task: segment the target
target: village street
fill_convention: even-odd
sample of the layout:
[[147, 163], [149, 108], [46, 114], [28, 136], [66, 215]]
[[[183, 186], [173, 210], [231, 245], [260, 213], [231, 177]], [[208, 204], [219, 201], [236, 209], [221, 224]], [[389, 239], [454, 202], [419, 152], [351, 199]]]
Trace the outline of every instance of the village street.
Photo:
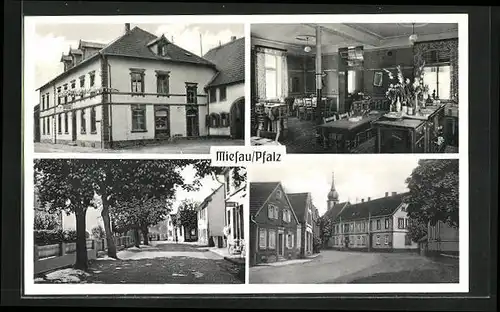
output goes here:
[[188, 243], [177, 243], [161, 241], [152, 241], [149, 246], [134, 247], [118, 252], [119, 260], [106, 257], [98, 258], [90, 263], [88, 275], [71, 269], [60, 270], [46, 275], [44, 280], [38, 278], [35, 282], [42, 283], [78, 282], [83, 283], [128, 284], [152, 284], [157, 283], [168, 284], [200, 284], [204, 283], [217, 284], [231, 284], [244, 283], [244, 267], [232, 263], [207, 248]]
[[458, 283], [458, 259], [448, 258], [433, 259], [411, 253], [376, 253], [324, 250], [315, 258], [307, 262], [291, 261], [292, 264], [262, 265], [250, 268], [250, 283], [285, 283], [296, 284], [307, 283], [311, 284], [324, 283]]
[[210, 153], [210, 146], [227, 146], [244, 145], [244, 140], [216, 139], [200, 139], [198, 140], [181, 140], [174, 142], [164, 142], [156, 144], [117, 149], [105, 149], [88, 147], [74, 146], [63, 144], [39, 143], [34, 143], [34, 152], [39, 153], [65, 152], [90, 153], [151, 153], [174, 154], [206, 154]]

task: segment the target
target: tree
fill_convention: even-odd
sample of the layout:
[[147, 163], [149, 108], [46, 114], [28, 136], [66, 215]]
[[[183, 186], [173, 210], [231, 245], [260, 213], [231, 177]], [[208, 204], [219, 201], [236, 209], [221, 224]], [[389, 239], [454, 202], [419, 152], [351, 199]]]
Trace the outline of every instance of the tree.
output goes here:
[[459, 165], [458, 160], [454, 159], [435, 159], [433, 160], [420, 160], [417, 167], [413, 171], [406, 181], [409, 191], [409, 195], [405, 197], [404, 201], [409, 204], [407, 211], [408, 215], [411, 220], [410, 231], [410, 235], [414, 241], [417, 241], [428, 233], [426, 227], [428, 223], [434, 224], [439, 221], [444, 222], [453, 227], [458, 227], [459, 223], [459, 177], [458, 173]]
[[245, 167], [219, 167], [211, 166], [210, 162], [206, 160], [198, 160], [193, 165], [197, 172], [195, 177], [201, 179], [209, 175], [218, 181], [217, 176], [224, 174], [229, 169], [232, 175], [232, 180], [235, 186], [239, 186], [246, 183], [247, 179], [247, 173]]
[[37, 210], [35, 211], [34, 224], [34, 230], [53, 230], [57, 229], [60, 225], [59, 222], [58, 214], [56, 214], [50, 213], [46, 211]]
[[92, 235], [92, 237], [97, 239], [101, 239], [105, 238], [106, 235], [104, 230], [102, 226], [100, 224], [91, 229]]
[[333, 223], [331, 219], [327, 217], [323, 216], [318, 219], [318, 225], [320, 229], [320, 238], [322, 243], [324, 247], [326, 247], [330, 238], [333, 234]]
[[34, 178], [35, 186], [38, 190], [39, 200], [42, 206], [48, 207], [48, 212], [54, 214], [59, 213], [62, 211], [68, 214], [74, 213], [76, 218], [76, 229], [77, 233], [76, 246], [76, 260], [74, 267], [77, 269], [88, 270], [88, 262], [86, 246], [86, 212], [88, 208], [94, 206], [94, 192], [92, 188], [92, 183], [87, 174], [89, 168], [86, 160], [70, 159], [36, 159], [34, 163]]
[[179, 206], [177, 214], [176, 226], [177, 225], [184, 227], [185, 232], [186, 230], [189, 234], [193, 230], [197, 230], [197, 208], [199, 205], [199, 203], [189, 200], [183, 200]]

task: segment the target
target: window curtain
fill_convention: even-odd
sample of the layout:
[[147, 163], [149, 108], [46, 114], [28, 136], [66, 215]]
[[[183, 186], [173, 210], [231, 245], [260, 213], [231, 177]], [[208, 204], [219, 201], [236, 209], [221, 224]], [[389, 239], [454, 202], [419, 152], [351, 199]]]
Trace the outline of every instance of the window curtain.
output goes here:
[[283, 98], [288, 96], [288, 82], [287, 55], [285, 50], [276, 49], [260, 46], [255, 46], [256, 61], [255, 68], [257, 97], [260, 99], [266, 99], [266, 83], [265, 60], [265, 55], [268, 54], [275, 55], [281, 58], [281, 66], [278, 66], [279, 73], [277, 74], [281, 76], [281, 96], [279, 93], [277, 97], [283, 97]]
[[[459, 73], [458, 56], [458, 39], [452, 39], [450, 40], [444, 40], [424, 42], [419, 42], [415, 43], [414, 48], [414, 63], [415, 69], [419, 67], [424, 62], [424, 58], [426, 53], [433, 50], [442, 51], [448, 52], [450, 56], [450, 65], [451, 75], [450, 79], [451, 83], [450, 88], [450, 99], [456, 98], [457, 103], [459, 95], [458, 86], [458, 77]], [[432, 65], [431, 63], [426, 65]]]

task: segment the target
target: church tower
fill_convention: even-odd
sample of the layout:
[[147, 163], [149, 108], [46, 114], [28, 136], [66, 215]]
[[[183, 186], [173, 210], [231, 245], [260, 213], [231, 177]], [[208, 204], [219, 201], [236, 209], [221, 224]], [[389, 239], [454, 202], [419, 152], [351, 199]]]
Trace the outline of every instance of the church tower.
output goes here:
[[334, 178], [334, 174], [332, 171], [332, 180], [330, 192], [328, 194], [327, 204], [328, 210], [332, 209], [335, 205], [339, 203], [339, 197], [338, 193], [335, 188]]

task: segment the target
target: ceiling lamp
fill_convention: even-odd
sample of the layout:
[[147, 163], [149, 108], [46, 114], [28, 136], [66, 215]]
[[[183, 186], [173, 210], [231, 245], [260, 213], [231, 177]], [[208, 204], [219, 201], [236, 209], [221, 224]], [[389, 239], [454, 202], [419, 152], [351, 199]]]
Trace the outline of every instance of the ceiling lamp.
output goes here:
[[412, 35], [409, 36], [409, 41], [411, 45], [414, 45], [418, 39], [418, 35], [414, 33], [416, 32], [414, 30], [415, 27], [415, 23], [413, 23], [412, 26]]
[[306, 46], [304, 47], [304, 51], [307, 53], [311, 52], [312, 48], [307, 44], [308, 43], [308, 39], [310, 38], [306, 37], [306, 42], [307, 40]]

